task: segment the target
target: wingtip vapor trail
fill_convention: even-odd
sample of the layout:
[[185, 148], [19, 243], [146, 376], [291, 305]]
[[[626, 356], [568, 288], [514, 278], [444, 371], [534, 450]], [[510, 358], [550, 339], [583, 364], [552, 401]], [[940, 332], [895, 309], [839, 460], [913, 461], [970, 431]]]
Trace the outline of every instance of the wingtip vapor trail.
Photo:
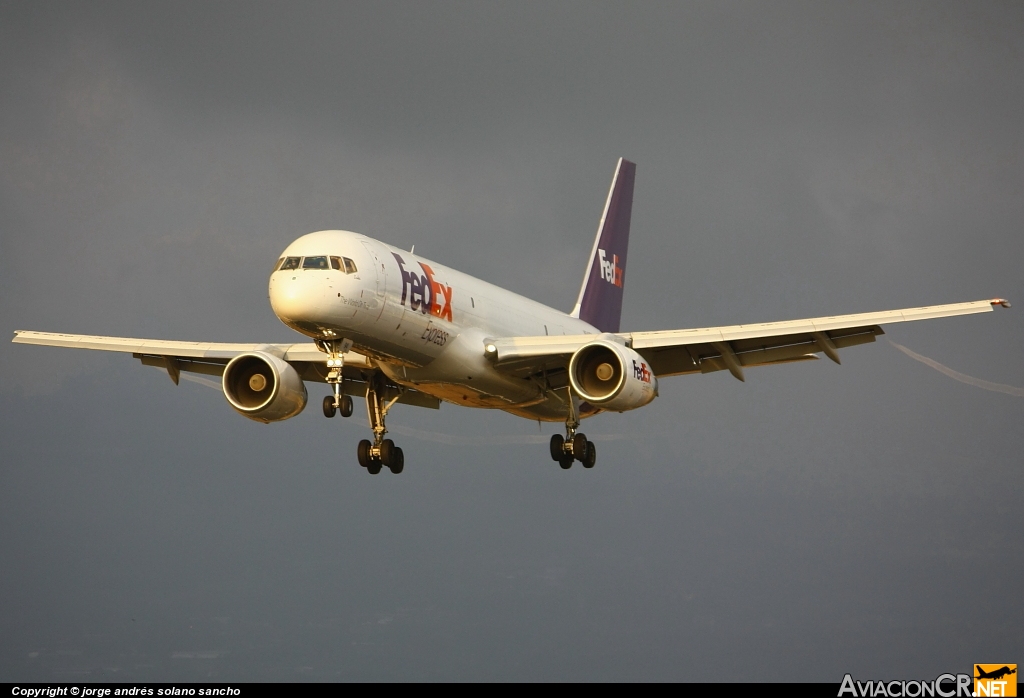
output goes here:
[[920, 355], [905, 347], [890, 340], [890, 344], [911, 358], [924, 364], [957, 381], [987, 390], [1006, 394], [1018, 397], [1024, 397], [1024, 388], [1016, 387], [992, 382], [970, 376], [956, 371], [927, 357]]

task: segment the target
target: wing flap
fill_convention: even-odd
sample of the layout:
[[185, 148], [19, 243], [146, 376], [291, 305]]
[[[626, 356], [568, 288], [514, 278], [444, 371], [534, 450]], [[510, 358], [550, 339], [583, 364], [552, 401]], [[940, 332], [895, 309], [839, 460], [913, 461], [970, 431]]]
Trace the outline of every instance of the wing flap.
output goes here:
[[587, 335], [537, 336], [500, 338], [488, 341], [495, 347], [495, 364], [501, 366], [524, 360], [539, 357], [571, 356], [579, 347], [599, 337], [599, 335], [588, 334]]
[[[638, 351], [650, 363], [652, 371], [659, 377], [697, 373], [705, 373], [729, 369], [719, 348], [712, 344], [675, 346]], [[751, 346], [752, 340], [745, 340], [746, 346], [738, 346], [739, 342], [729, 343], [741, 367], [752, 367], [818, 359], [816, 355], [824, 349], [810, 336], [798, 336], [793, 338], [778, 338], [792, 341], [776, 345]], [[880, 327], [874, 327], [862, 332], [831, 338], [835, 348], [844, 348], [875, 341], [875, 336], [884, 333]]]
[[143, 365], [166, 369], [171, 366], [170, 374], [173, 370], [220, 377], [223, 373], [227, 361], [215, 363], [165, 356], [145, 355], [134, 352], [133, 357], [139, 359]]

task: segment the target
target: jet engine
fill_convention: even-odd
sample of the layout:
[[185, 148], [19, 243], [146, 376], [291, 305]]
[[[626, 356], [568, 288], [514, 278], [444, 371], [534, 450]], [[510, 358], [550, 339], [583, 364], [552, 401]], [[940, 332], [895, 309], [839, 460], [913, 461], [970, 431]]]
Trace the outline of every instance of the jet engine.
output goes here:
[[244, 416], [265, 423], [284, 420], [296, 415], [302, 411], [307, 401], [307, 393], [303, 382], [294, 368], [286, 362], [270, 354], [258, 351], [238, 355], [226, 365], [222, 378], [222, 388], [226, 398], [233, 408]]
[[644, 358], [631, 349], [610, 340], [598, 340], [579, 348], [571, 358], [569, 366], [569, 378], [572, 389], [580, 398], [602, 409], [621, 412], [638, 408], [651, 402], [657, 395], [657, 380]]

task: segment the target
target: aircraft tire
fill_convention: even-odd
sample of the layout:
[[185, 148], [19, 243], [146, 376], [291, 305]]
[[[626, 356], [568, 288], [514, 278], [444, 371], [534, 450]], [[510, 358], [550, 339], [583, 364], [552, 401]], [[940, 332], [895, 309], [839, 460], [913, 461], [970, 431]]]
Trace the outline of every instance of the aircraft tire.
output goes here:
[[581, 433], [577, 433], [573, 438], [572, 443], [572, 452], [574, 457], [583, 463], [587, 454], [588, 441], [585, 435]]
[[367, 470], [370, 474], [375, 475], [379, 474], [381, 472], [382, 466], [380, 462], [374, 460], [367, 466]]
[[390, 468], [395, 463], [396, 453], [396, 448], [394, 442], [390, 439], [386, 439], [381, 443], [380, 450], [380, 462]]
[[361, 467], [367, 468], [371, 465], [370, 449], [372, 445], [370, 441], [364, 439], [359, 442], [357, 449], [357, 453], [358, 461]]
[[583, 467], [588, 469], [593, 468], [596, 463], [596, 448], [593, 442], [588, 441], [585, 458], [582, 460]]
[[343, 418], [347, 418], [351, 416], [353, 412], [353, 402], [351, 397], [345, 394], [341, 399], [340, 413]]
[[323, 413], [326, 418], [333, 418], [335, 415], [336, 409], [334, 405], [334, 400], [333, 396], [324, 396], [323, 405]]
[[564, 439], [560, 434], [555, 434], [551, 436], [550, 445], [550, 454], [552, 459], [557, 462], [561, 460], [564, 455]]
[[399, 447], [395, 447], [394, 462], [390, 466], [391, 472], [394, 474], [400, 474], [404, 469], [404, 451]]
[[571, 468], [573, 463], [574, 459], [571, 455], [567, 455], [562, 457], [559, 461], [559, 465], [563, 470], [567, 470]]

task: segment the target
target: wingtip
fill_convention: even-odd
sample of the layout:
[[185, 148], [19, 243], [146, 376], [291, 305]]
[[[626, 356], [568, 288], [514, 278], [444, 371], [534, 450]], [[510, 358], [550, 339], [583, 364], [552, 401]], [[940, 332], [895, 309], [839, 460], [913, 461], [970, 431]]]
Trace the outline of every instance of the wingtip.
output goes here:
[[1011, 306], [1010, 302], [1005, 299], [998, 298], [996, 299], [992, 299], [989, 303], [993, 306], [1000, 306], [1004, 308], [1010, 308]]

